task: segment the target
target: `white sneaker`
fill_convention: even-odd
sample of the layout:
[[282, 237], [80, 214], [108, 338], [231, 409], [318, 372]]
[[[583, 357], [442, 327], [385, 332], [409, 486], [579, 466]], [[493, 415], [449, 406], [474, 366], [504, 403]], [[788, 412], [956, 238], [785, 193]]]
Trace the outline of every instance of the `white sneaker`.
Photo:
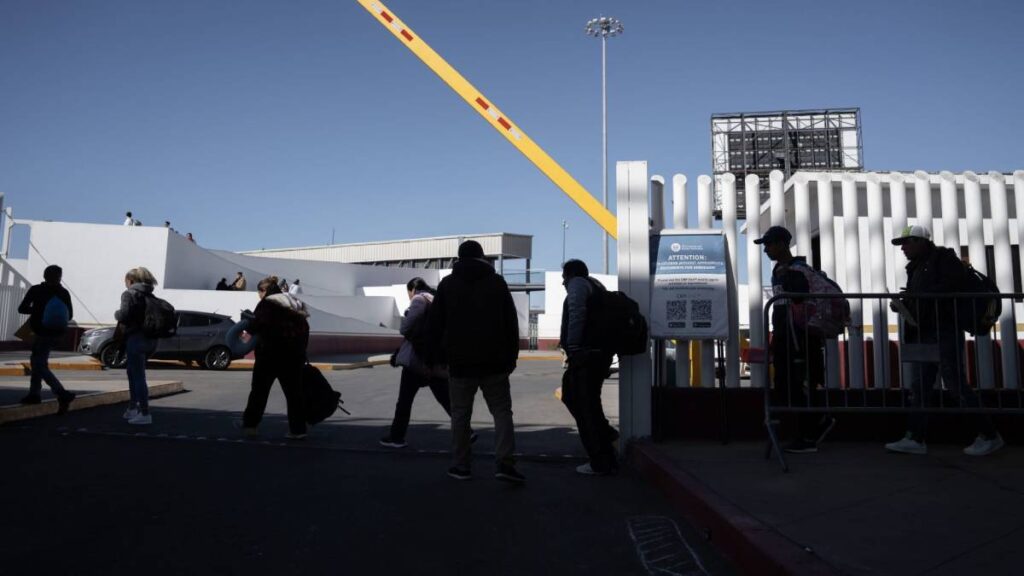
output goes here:
[[133, 406], [129, 406], [129, 408], [125, 411], [123, 415], [123, 419], [130, 420], [134, 418], [140, 414], [137, 408]]
[[984, 456], [993, 453], [1001, 448], [1006, 444], [998, 433], [992, 438], [985, 438], [979, 435], [972, 444], [964, 449], [963, 453], [970, 456]]
[[604, 476], [608, 474], [607, 472], [601, 472], [594, 470], [589, 462], [588, 462], [576, 467], [575, 469], [578, 474], [590, 476]]
[[885, 444], [885, 449], [891, 452], [895, 452], [908, 454], [923, 455], [927, 454], [927, 447], [925, 443], [916, 441], [911, 438], [909, 434], [900, 440], [895, 442]]
[[148, 414], [137, 413], [135, 416], [128, 420], [128, 423], [132, 425], [148, 425], [152, 423], [152, 416]]

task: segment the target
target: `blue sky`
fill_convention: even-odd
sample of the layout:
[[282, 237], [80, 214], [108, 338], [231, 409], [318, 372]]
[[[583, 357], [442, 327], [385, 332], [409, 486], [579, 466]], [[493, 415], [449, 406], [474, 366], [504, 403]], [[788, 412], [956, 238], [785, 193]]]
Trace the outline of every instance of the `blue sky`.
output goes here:
[[[268, 1], [100, 1], [0, 0], [0, 190], [19, 218], [118, 223], [129, 208], [148, 225], [168, 221], [206, 246], [234, 250], [323, 244], [329, 241], [354, 242], [497, 231], [534, 235], [534, 268], [557, 269], [561, 258], [561, 220], [568, 219], [567, 252], [600, 268], [600, 228], [353, 0]], [[1009, 170], [1023, 168], [1024, 35], [1020, 32], [1024, 3], [1009, 1], [726, 2], [718, 1], [391, 0], [385, 3], [598, 198], [601, 191], [600, 42], [582, 34], [586, 20], [604, 13], [623, 20], [626, 34], [609, 42], [610, 172], [616, 160], [647, 160], [654, 175], [710, 173], [709, 116], [717, 112], [858, 106], [862, 109], [864, 156], [868, 170]]]

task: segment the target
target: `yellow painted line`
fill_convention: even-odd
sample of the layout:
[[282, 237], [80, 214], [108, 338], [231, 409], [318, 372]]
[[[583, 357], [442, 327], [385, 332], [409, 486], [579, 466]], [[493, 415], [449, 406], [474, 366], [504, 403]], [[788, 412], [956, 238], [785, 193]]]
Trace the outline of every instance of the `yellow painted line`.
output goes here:
[[489, 99], [453, 68], [420, 37], [379, 0], [356, 0], [397, 39], [418, 57], [474, 109], [482, 117], [547, 176], [557, 186], [575, 202], [613, 238], [617, 237], [616, 218], [581, 185], [553, 159]]
[[5, 365], [0, 367], [0, 376], [24, 376], [28, 374], [28, 371], [24, 365]]

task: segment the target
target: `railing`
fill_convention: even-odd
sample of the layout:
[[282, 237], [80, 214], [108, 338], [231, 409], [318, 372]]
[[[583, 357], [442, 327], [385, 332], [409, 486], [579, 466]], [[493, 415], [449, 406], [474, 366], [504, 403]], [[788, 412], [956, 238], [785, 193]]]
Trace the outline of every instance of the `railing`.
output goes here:
[[[993, 414], [1024, 413], [1024, 384], [1021, 380], [1022, 351], [1014, 320], [1014, 303], [1024, 297], [1021, 293], [983, 294], [973, 293], [925, 294], [850, 293], [846, 294], [780, 294], [769, 299], [764, 307], [765, 342], [769, 342], [769, 317], [772, 307], [785, 301], [782, 326], [776, 327], [771, 339], [786, 338], [772, 343], [762, 360], [775, 367], [774, 379], [764, 387], [765, 424], [770, 438], [767, 456], [774, 450], [783, 468], [788, 469], [778, 442], [775, 417], [785, 413], [803, 415], [849, 412], [926, 414], [933, 413]], [[793, 309], [817, 301], [846, 298], [851, 304], [852, 320], [842, 334], [828, 339], [793, 324]], [[978, 334], [965, 334], [965, 324], [972, 324], [994, 300], [1002, 305], [994, 325]], [[865, 339], [864, 310], [871, 312], [873, 338]], [[898, 321], [895, 327], [889, 325], [888, 315], [896, 313]]]

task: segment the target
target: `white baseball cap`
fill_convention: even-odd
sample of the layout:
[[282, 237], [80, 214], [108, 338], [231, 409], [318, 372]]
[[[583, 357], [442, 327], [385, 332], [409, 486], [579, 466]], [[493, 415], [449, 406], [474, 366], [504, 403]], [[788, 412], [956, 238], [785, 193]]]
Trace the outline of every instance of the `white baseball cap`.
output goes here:
[[920, 225], [913, 225], [911, 226], [907, 226], [902, 229], [899, 236], [895, 237], [891, 241], [893, 245], [901, 245], [907, 242], [910, 239], [917, 238], [931, 241], [931, 235], [930, 231], [926, 226]]

